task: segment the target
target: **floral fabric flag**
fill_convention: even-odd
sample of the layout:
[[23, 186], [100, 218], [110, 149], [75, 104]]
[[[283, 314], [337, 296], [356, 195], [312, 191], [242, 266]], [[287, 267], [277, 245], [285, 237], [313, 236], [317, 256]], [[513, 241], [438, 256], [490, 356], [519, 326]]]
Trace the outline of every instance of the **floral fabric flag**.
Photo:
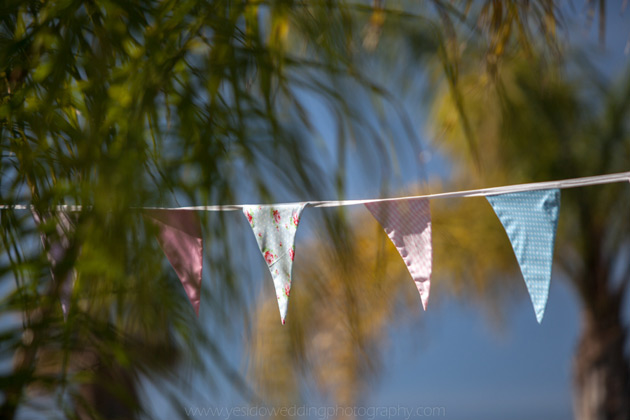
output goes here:
[[423, 308], [426, 310], [430, 292], [430, 280], [432, 269], [432, 242], [430, 204], [428, 199], [421, 198], [419, 199], [399, 200], [365, 203], [366, 207], [381, 225], [393, 243], [406, 264], [419, 292]]
[[40, 219], [40, 215], [34, 211], [32, 213], [35, 222], [38, 226], [43, 223], [47, 223], [54, 218], [56, 222], [55, 229], [56, 233], [56, 237], [52, 238], [44, 233], [40, 234], [42, 244], [47, 253], [47, 257], [51, 265], [51, 272], [54, 281], [60, 282], [59, 289], [59, 294], [64, 320], [67, 320], [67, 316], [69, 311], [73, 286], [77, 276], [76, 270], [74, 268], [66, 272], [61, 279], [55, 278], [55, 274], [57, 267], [66, 257], [70, 243], [68, 236], [72, 234], [76, 227], [76, 223], [75, 219], [65, 212], [61, 211], [53, 215], [43, 215]]
[[301, 214], [304, 208], [304, 204], [296, 205], [256, 206], [247, 206], [242, 209], [252, 229], [261, 252], [272, 276], [275, 288], [282, 324], [286, 322], [285, 321], [292, 280], [292, 267], [295, 254], [294, 240]]
[[542, 321], [548, 297], [552, 268], [553, 254], [560, 202], [560, 189], [548, 189], [504, 194], [486, 197], [505, 229], [514, 251], [531, 298], [538, 323]]
[[196, 211], [190, 210], [144, 210], [145, 217], [159, 229], [157, 236], [158, 241], [162, 249], [178, 276], [181, 282], [197, 316], [199, 315], [203, 261], [203, 240], [200, 222]]

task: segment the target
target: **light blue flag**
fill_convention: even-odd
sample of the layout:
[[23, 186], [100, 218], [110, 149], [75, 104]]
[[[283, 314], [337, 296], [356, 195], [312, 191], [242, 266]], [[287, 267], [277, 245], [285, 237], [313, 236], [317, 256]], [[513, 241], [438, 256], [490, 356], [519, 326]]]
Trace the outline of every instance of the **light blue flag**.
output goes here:
[[486, 197], [505, 229], [513, 248], [532, 301], [538, 322], [542, 321], [547, 301], [551, 276], [553, 255], [560, 201], [560, 189], [541, 190], [511, 193]]

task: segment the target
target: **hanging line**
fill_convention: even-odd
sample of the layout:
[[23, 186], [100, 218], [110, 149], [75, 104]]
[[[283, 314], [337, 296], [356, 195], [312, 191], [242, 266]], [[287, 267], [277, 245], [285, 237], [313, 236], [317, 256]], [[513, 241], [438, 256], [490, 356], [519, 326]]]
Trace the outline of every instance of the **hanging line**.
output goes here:
[[[611, 174], [561, 180], [503, 186], [479, 189], [431, 194], [378, 199], [338, 200], [276, 203], [275, 206], [286, 205], [303, 205], [308, 207], [319, 208], [358, 205], [362, 204], [423, 198], [429, 199], [444, 198], [460, 198], [490, 196], [509, 193], [540, 190], [556, 188], [563, 189], [630, 181], [630, 172], [624, 172]], [[184, 207], [131, 207], [131, 209], [144, 210], [186, 210], [209, 211], [240, 211], [245, 207], [263, 204], [240, 204], [235, 205], [188, 206]], [[29, 210], [35, 207], [31, 205], [0, 205], [0, 210], [10, 209], [19, 210]], [[83, 210], [81, 205], [59, 205], [54, 208], [63, 211], [72, 212]]]
[[552, 181], [512, 185], [470, 190], [423, 195], [380, 199], [356, 200], [328, 201], [313, 201], [309, 202], [309, 207], [329, 207], [364, 204], [367, 203], [392, 201], [401, 200], [410, 200], [420, 198], [434, 199], [437, 198], [453, 198], [482, 197], [516, 192], [531, 191], [556, 188], [563, 189], [628, 181], [630, 183], [630, 172], [612, 174]]

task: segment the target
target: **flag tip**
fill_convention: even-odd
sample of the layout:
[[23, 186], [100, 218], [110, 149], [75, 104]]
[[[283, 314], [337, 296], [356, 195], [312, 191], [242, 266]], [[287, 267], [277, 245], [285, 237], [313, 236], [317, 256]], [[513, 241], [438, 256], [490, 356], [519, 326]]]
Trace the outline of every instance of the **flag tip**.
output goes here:
[[423, 292], [420, 292], [421, 302], [423, 310], [425, 311], [427, 310], [428, 300], [428, 294]]

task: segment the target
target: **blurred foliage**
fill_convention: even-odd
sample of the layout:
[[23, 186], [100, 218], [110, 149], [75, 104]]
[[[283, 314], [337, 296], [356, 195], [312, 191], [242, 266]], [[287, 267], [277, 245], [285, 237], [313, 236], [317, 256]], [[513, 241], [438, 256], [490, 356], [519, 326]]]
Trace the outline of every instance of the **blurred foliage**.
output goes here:
[[[134, 209], [144, 206], [309, 200], [345, 195], [348, 162], [362, 162], [367, 180], [386, 186], [402, 152], [417, 154], [421, 147], [391, 85], [403, 92], [418, 79], [419, 69], [446, 89], [455, 125], [462, 128], [467, 149], [479, 162], [478, 118], [470, 115], [465, 88], [469, 78], [498, 79], [504, 58], [519, 50], [531, 58], [534, 44], [555, 60], [559, 52], [555, 31], [562, 21], [556, 1], [423, 2], [261, 1], [39, 1], [7, 0], [0, 4], [0, 204], [32, 204], [35, 213], [49, 221], [35, 227], [28, 212], [8, 208], [1, 213], [2, 339], [1, 418], [14, 418], [19, 407], [58, 411], [72, 418], [132, 418], [148, 408], [138, 392], [143, 378], [177, 384], [161, 391], [176, 408], [190, 388], [181, 366], [193, 365], [210, 384], [215, 381], [213, 365], [249, 398], [255, 398], [237, 373], [231, 370], [215, 336], [209, 336], [195, 320], [177, 281], [153, 238], [154, 232]], [[378, 348], [398, 301], [405, 267], [389, 271], [372, 252], [371, 239], [356, 238], [344, 212], [325, 212], [319, 220], [326, 229], [318, 233], [334, 247], [313, 246], [295, 266], [305, 266], [302, 276], [320, 281], [302, 281], [293, 298], [290, 326], [281, 332], [264, 316], [256, 317], [252, 345], [258, 361], [252, 368], [261, 382], [280, 381], [269, 390], [269, 398], [299, 392], [296, 366], [312, 367], [320, 388], [347, 404], [359, 397], [363, 385], [379, 366]], [[227, 329], [235, 326], [229, 311], [246, 311], [241, 267], [228, 232], [230, 218], [221, 214], [205, 219], [206, 268], [200, 314]], [[57, 241], [55, 208], [61, 204], [82, 206], [63, 261], [53, 268], [39, 245], [40, 234]], [[51, 267], [57, 279], [77, 270], [68, 321], [64, 323], [58, 302], [62, 284], [51, 281]], [[321, 103], [336, 136], [322, 142], [310, 106]], [[282, 354], [297, 363], [282, 366], [283, 376], [269, 370], [268, 361]], [[387, 260], [396, 258], [383, 236], [377, 252]], [[468, 61], [471, 50], [479, 58]]]
[[[2, 418], [12, 418], [22, 404], [37, 406], [38, 400], [26, 390], [45, 388], [58, 410], [83, 417], [128, 418], [142, 412], [145, 404], [137, 394], [141, 374], [153, 380], [160, 375], [187, 383], [179, 374], [182, 361], [202, 369], [209, 359], [249, 397], [221, 354], [215, 338], [206, 336], [188, 308], [176, 278], [165, 263], [150, 226], [143, 226], [139, 213], [129, 209], [142, 206], [270, 201], [279, 196], [306, 199], [343, 190], [343, 165], [329, 178], [315, 158], [327, 152], [308, 139], [317, 138], [304, 101], [323, 100], [339, 127], [338, 150], [345, 150], [347, 130], [358, 134], [367, 150], [385, 141], [361, 125], [370, 103], [342, 95], [342, 86], [368, 97], [380, 91], [357, 70], [350, 44], [349, 10], [343, 4], [321, 3], [309, 8], [294, 2], [232, 2], [206, 1], [154, 2], [10, 1], [2, 3], [0, 31], [2, 173], [0, 199], [3, 204], [32, 203], [36, 213], [51, 221], [35, 228], [27, 211], [5, 210], [2, 214], [2, 269], [4, 292], [3, 358], [13, 357], [12, 367], [2, 374]], [[202, 314], [229, 329], [228, 311], [243, 303], [225, 221], [221, 214], [203, 229], [212, 249], [206, 253], [207, 266], [219, 280], [203, 293]], [[68, 236], [70, 250], [55, 269], [58, 280], [75, 267], [78, 273], [67, 323], [63, 322], [58, 302], [60, 284], [51, 281], [50, 264], [38, 245], [38, 234], [45, 234], [51, 243], [57, 241], [54, 209], [60, 204], [81, 204], [76, 231]], [[164, 391], [169, 399], [180, 395], [185, 388]]]

